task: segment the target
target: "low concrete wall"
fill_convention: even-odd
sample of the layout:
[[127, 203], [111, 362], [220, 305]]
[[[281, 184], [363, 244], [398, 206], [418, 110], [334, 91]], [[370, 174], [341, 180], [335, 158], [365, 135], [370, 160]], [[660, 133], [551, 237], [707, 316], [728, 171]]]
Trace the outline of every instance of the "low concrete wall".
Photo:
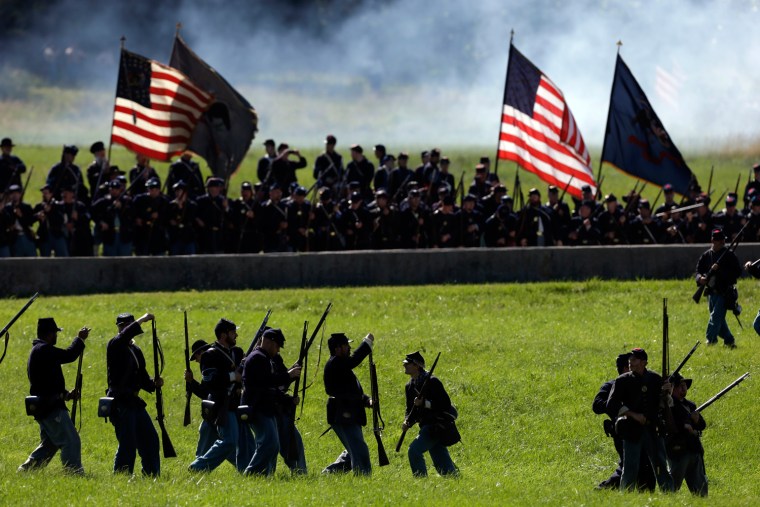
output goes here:
[[[708, 245], [689, 245], [667, 246], [648, 246], [487, 249], [413, 250], [294, 254], [233, 255], [174, 257], [0, 259], [0, 296], [26, 296], [38, 291], [44, 294], [71, 294], [152, 291], [247, 289], [289, 287], [399, 285], [454, 283], [521, 282], [560, 280], [580, 280], [592, 278], [631, 280], [641, 278], [686, 278], [692, 275], [698, 258]], [[745, 244], [739, 250], [740, 261], [753, 260], [760, 256], [760, 245]]]

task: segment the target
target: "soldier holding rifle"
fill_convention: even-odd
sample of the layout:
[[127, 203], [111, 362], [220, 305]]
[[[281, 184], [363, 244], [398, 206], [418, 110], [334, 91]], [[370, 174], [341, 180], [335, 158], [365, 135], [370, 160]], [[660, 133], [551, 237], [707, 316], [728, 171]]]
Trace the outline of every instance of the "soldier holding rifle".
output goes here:
[[255, 451], [245, 469], [245, 475], [263, 475], [270, 476], [276, 472], [277, 457], [281, 447], [278, 431], [277, 413], [280, 394], [279, 386], [287, 385], [301, 374], [301, 366], [297, 364], [288, 370], [275, 369], [274, 361], [285, 341], [285, 337], [280, 329], [267, 329], [262, 336], [261, 345], [246, 357], [243, 368], [243, 379], [244, 391], [241, 407], [247, 407], [247, 415], [255, 436]]
[[686, 379], [676, 372], [671, 378], [673, 389], [672, 396], [674, 403], [672, 408], [673, 422], [673, 428], [668, 432], [667, 445], [675, 491], [679, 489], [685, 477], [688, 488], [693, 494], [701, 496], [708, 496], [708, 486], [704, 463], [704, 451], [700, 439], [701, 431], [705, 430], [706, 424], [695, 404], [685, 398], [688, 390], [692, 384], [692, 379]]
[[725, 236], [722, 229], [717, 228], [712, 231], [712, 246], [700, 256], [696, 270], [696, 282], [699, 287], [704, 289], [708, 297], [710, 316], [707, 327], [706, 334], [708, 345], [716, 345], [718, 336], [722, 338], [726, 347], [735, 348], [735, 339], [728, 326], [726, 319], [727, 311], [737, 308], [736, 301], [737, 297], [735, 285], [738, 278], [741, 274], [741, 267], [737, 258], [732, 249], [725, 246]]
[[139, 453], [142, 464], [142, 474], [150, 476], [160, 476], [159, 437], [146, 410], [146, 403], [139, 397], [139, 391], [155, 392], [157, 386], [163, 386], [163, 379], [159, 377], [151, 379], [146, 369], [146, 362], [142, 352], [132, 339], [144, 332], [140, 324], [154, 320], [153, 314], [147, 313], [136, 320], [131, 313], [123, 313], [117, 316], [116, 323], [119, 333], [107, 344], [107, 371], [108, 385], [107, 396], [113, 399], [108, 416], [114, 426], [116, 437], [119, 443], [114, 460], [114, 473], [125, 472], [133, 475], [136, 454]]
[[30, 396], [27, 400], [27, 412], [34, 417], [40, 426], [41, 442], [24, 463], [17, 468], [19, 472], [45, 467], [60, 448], [63, 466], [68, 473], [84, 474], [81, 462], [81, 444], [79, 436], [71, 420], [65, 401], [79, 398], [81, 393], [75, 391], [67, 391], [61, 365], [73, 362], [83, 353], [90, 328], [82, 327], [68, 349], [56, 348], [58, 332], [62, 331], [53, 318], [40, 318], [37, 327], [37, 338], [34, 342], [28, 361], [28, 375], [30, 382]]
[[353, 371], [373, 350], [374, 337], [371, 333], [366, 336], [358, 348], [351, 354], [350, 340], [344, 333], [333, 333], [327, 341], [331, 356], [324, 368], [324, 385], [329, 398], [327, 404], [327, 421], [345, 447], [343, 451], [336, 461], [324, 469], [322, 473], [333, 473], [353, 471], [357, 475], [368, 475], [372, 472], [368, 447], [362, 434], [362, 428], [367, 422], [365, 408], [371, 405], [371, 400], [363, 391], [361, 385]]
[[408, 455], [412, 472], [416, 477], [427, 477], [427, 470], [424, 457], [424, 452], [429, 452], [434, 466], [440, 475], [458, 475], [459, 471], [446, 448], [461, 440], [455, 424], [457, 414], [443, 385], [438, 378], [425, 370], [425, 360], [418, 350], [406, 356], [403, 362], [405, 374], [411, 377], [405, 387], [406, 401], [406, 417], [401, 428], [405, 432], [418, 421], [420, 425], [419, 434], [409, 446]]
[[630, 371], [621, 375], [616, 379], [607, 402], [607, 412], [617, 415], [615, 430], [623, 441], [624, 455], [620, 486], [621, 490], [631, 490], [636, 486], [640, 467], [640, 460], [644, 458], [649, 460], [655, 473], [656, 480], [661, 490], [667, 492], [673, 490], [673, 480], [668, 470], [661, 418], [663, 411], [667, 409], [670, 386], [660, 375], [646, 368], [648, 356], [643, 348], [634, 348], [629, 359]]
[[[215, 426], [204, 419], [203, 419], [199, 427], [199, 439], [195, 454], [196, 458], [204, 455], [218, 438]], [[209, 394], [207, 389], [201, 383], [194, 379], [192, 371], [188, 369], [184, 372], [184, 376], [186, 383], [186, 388], [194, 395], [204, 401]], [[209, 344], [204, 340], [197, 340], [192, 343], [191, 349], [190, 360], [200, 363], [202, 354], [209, 348]]]

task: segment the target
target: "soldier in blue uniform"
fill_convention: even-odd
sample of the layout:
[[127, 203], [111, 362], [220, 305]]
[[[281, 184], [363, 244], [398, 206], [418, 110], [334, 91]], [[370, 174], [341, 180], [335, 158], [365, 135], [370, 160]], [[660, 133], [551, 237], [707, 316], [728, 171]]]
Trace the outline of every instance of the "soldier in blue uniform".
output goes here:
[[146, 411], [146, 403], [138, 396], [141, 390], [153, 393], [157, 387], [164, 386], [162, 377], [150, 378], [146, 368], [146, 362], [142, 351], [132, 339], [144, 333], [140, 324], [154, 320], [154, 316], [148, 312], [136, 320], [132, 314], [123, 313], [117, 316], [116, 322], [119, 332], [107, 344], [107, 373], [108, 385], [107, 396], [114, 398], [109, 418], [114, 427], [118, 445], [114, 461], [114, 473], [123, 472], [133, 474], [136, 456], [139, 452], [142, 465], [142, 474], [150, 476], [159, 476], [160, 472], [159, 439], [150, 415]]
[[64, 235], [67, 242], [69, 255], [77, 257], [89, 257], [94, 255], [93, 248], [94, 243], [91, 226], [91, 216], [89, 208], [82, 202], [77, 200], [73, 188], [67, 187], [63, 189], [60, 205], [64, 223]]
[[5, 193], [10, 185], [17, 185], [21, 186], [21, 174], [26, 173], [26, 166], [20, 158], [12, 154], [12, 150], [15, 146], [10, 138], [3, 138], [0, 142], [0, 198]]
[[8, 235], [9, 251], [10, 255], [14, 257], [37, 257], [36, 244], [36, 235], [32, 229], [35, 220], [34, 209], [22, 200], [22, 191], [20, 186], [14, 184], [9, 187], [7, 194], [7, 200], [2, 211], [2, 224]]
[[224, 182], [221, 178], [212, 177], [207, 180], [207, 193], [197, 199], [196, 229], [198, 234], [198, 249], [200, 254], [213, 254], [224, 253], [224, 241], [225, 223], [231, 219], [229, 202], [226, 196], [222, 193]]
[[145, 193], [147, 190], [146, 185], [149, 180], [154, 178], [160, 181], [160, 177], [154, 168], [150, 164], [150, 159], [144, 155], [140, 154], [136, 154], [136, 165], [129, 170], [129, 186], [127, 189], [127, 193], [131, 196], [136, 196]]
[[40, 427], [41, 443], [17, 470], [21, 472], [43, 467], [47, 465], [60, 448], [61, 458], [65, 470], [71, 473], [84, 474], [81, 462], [81, 444], [79, 436], [71, 420], [65, 401], [79, 398], [81, 393], [74, 391], [67, 391], [61, 365], [73, 362], [83, 353], [90, 330], [86, 327], [80, 329], [77, 336], [67, 349], [56, 348], [58, 332], [63, 330], [58, 327], [53, 318], [40, 318], [37, 327], [37, 338], [34, 342], [28, 361], [27, 370], [30, 386], [30, 395], [38, 397], [38, 411], [34, 416]]
[[83, 177], [80, 168], [74, 162], [79, 150], [75, 145], [65, 145], [62, 150], [61, 161], [53, 166], [49, 171], [46, 179], [46, 183], [52, 190], [53, 194], [56, 199], [60, 199], [63, 188], [68, 186], [74, 188], [78, 199], [84, 202], [89, 202], [89, 196], [88, 191], [83, 181]]
[[213, 403], [213, 409], [208, 410], [204, 409], [204, 418], [215, 427], [218, 437], [207, 451], [202, 456], [198, 456], [189, 466], [189, 471], [202, 472], [210, 472], [226, 460], [234, 464], [239, 472], [244, 471], [250, 457], [251, 441], [245, 436], [250, 434], [240, 429], [236, 411], [240, 401], [240, 391], [242, 387], [242, 378], [240, 367], [244, 357], [244, 351], [237, 344], [237, 326], [231, 321], [222, 317], [213, 329], [217, 340], [207, 348], [201, 356], [202, 388], [208, 393], [207, 400]]
[[[424, 457], [425, 451], [430, 454], [434, 466], [440, 475], [458, 475], [458, 469], [451, 459], [447, 447], [459, 442], [461, 439], [455, 424], [455, 420], [458, 414], [452, 404], [449, 396], [440, 380], [425, 370], [425, 360], [419, 351], [406, 355], [403, 362], [405, 374], [411, 377], [405, 387], [406, 413], [402, 429], [407, 430], [418, 422], [420, 426], [419, 434], [409, 446], [408, 456], [412, 473], [418, 477], [427, 477], [427, 470]], [[425, 391], [421, 392], [424, 384]]]
[[168, 246], [166, 225], [170, 200], [161, 192], [160, 181], [152, 177], [146, 184], [147, 192], [136, 196], [133, 202], [134, 223], [135, 227], [134, 237], [136, 255], [166, 255]]
[[190, 197], [195, 199], [204, 193], [204, 186], [203, 179], [199, 165], [192, 160], [193, 153], [189, 151], [184, 151], [181, 156], [180, 159], [171, 164], [165, 185], [170, 188], [180, 180], [184, 181], [188, 186], [187, 190]]
[[[202, 418], [199, 428], [199, 438], [195, 454], [196, 458], [204, 455], [218, 438], [218, 434], [214, 425]], [[202, 400], [206, 400], [209, 394], [208, 388], [195, 379], [191, 370], [186, 370], [184, 373], [186, 384], [194, 395]], [[202, 354], [209, 348], [209, 344], [204, 340], [195, 340], [191, 347], [191, 351], [190, 360], [200, 364]]]
[[54, 253], [56, 257], [67, 257], [69, 254], [68, 245], [65, 237], [64, 224], [65, 219], [61, 204], [53, 198], [52, 191], [48, 185], [44, 185], [41, 190], [42, 194], [42, 201], [35, 205], [33, 209], [36, 219], [39, 224], [37, 230], [38, 246], [41, 257], [49, 257]]
[[244, 394], [241, 404], [249, 408], [251, 415], [250, 423], [255, 434], [255, 451], [245, 470], [245, 475], [272, 475], [276, 470], [277, 456], [281, 449], [281, 444], [278, 431], [278, 413], [281, 393], [280, 387], [289, 385], [290, 381], [300, 376], [301, 366], [296, 364], [291, 368], [284, 371], [276, 366], [274, 361], [285, 341], [285, 337], [280, 329], [268, 329], [263, 334], [261, 344], [245, 360], [243, 367], [243, 376]]
[[125, 192], [122, 181], [114, 178], [109, 184], [109, 194], [95, 202], [92, 208], [93, 220], [103, 244], [103, 256], [132, 256], [134, 221], [131, 197]]
[[184, 181], [179, 181], [172, 186], [175, 198], [169, 204], [167, 221], [168, 225], [169, 251], [169, 255], [194, 255], [197, 250], [197, 236], [195, 230], [195, 222], [197, 214], [197, 205], [195, 201], [189, 198], [187, 191], [187, 186]]
[[325, 152], [321, 154], [316, 158], [313, 171], [313, 176], [317, 183], [318, 187], [327, 187], [337, 194], [339, 185], [343, 179], [344, 171], [342, 155], [335, 151], [335, 147], [337, 143], [336, 137], [332, 135], [328, 135], [325, 140]]
[[370, 187], [373, 181], [375, 170], [375, 166], [364, 156], [362, 147], [357, 144], [353, 144], [350, 149], [351, 160], [346, 167], [346, 171], [345, 180], [349, 182], [354, 181], [360, 182], [360, 191], [366, 203], [372, 199], [372, 192]]
[[106, 156], [106, 150], [103, 142], [99, 141], [92, 144], [90, 148], [90, 153], [94, 156], [94, 160], [87, 168], [85, 172], [90, 190], [89, 200], [85, 202], [89, 204], [94, 202], [102, 196], [104, 192], [101, 190], [101, 186], [109, 182], [111, 169], [110, 164]]
[[353, 371], [372, 351], [374, 340], [373, 334], [368, 334], [357, 349], [351, 355], [350, 341], [344, 333], [333, 333], [327, 341], [331, 356], [324, 367], [324, 385], [328, 396], [327, 409], [327, 421], [345, 448], [336, 461], [324, 469], [323, 473], [346, 472], [352, 470], [357, 475], [371, 475], [371, 464], [367, 445], [362, 434], [362, 428], [367, 423], [365, 409], [370, 406], [370, 398], [364, 394], [361, 385]]
[[673, 389], [672, 396], [674, 404], [671, 410], [673, 419], [673, 428], [668, 432], [667, 443], [668, 454], [675, 490], [679, 490], [685, 478], [689, 491], [696, 495], [706, 497], [708, 493], [708, 484], [704, 462], [704, 451], [700, 437], [701, 433], [706, 427], [706, 423], [700, 413], [696, 411], [696, 404], [686, 398], [687, 393], [692, 384], [692, 379], [683, 378], [680, 374], [675, 374], [672, 379]]

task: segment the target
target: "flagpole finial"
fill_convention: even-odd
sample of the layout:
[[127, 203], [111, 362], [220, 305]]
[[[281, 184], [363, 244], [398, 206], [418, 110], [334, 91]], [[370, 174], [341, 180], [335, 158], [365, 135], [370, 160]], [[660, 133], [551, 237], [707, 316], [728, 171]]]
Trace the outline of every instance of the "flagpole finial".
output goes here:
[[123, 50], [125, 47], [126, 38], [123, 34], [120, 39], [120, 48]]
[[182, 24], [181, 22], [177, 22], [176, 25], [175, 37], [178, 37], [179, 35], [180, 29], [182, 28]]
[[623, 45], [622, 40], [618, 40], [616, 44], [617, 46], [617, 51], [618, 55], [620, 53], [620, 49], [622, 46]]
[[510, 36], [510, 45], [512, 45], [514, 37], [515, 32], [514, 29], [511, 29]]

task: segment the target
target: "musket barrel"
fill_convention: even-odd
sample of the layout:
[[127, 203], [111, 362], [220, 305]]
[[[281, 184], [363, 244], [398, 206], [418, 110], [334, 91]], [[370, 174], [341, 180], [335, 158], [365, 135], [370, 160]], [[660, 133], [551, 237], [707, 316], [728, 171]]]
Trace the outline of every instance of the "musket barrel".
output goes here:
[[735, 387], [740, 383], [748, 376], [749, 376], [749, 372], [747, 372], [718, 393], [696, 409], [696, 412], [701, 412], [723, 396], [728, 392]]

